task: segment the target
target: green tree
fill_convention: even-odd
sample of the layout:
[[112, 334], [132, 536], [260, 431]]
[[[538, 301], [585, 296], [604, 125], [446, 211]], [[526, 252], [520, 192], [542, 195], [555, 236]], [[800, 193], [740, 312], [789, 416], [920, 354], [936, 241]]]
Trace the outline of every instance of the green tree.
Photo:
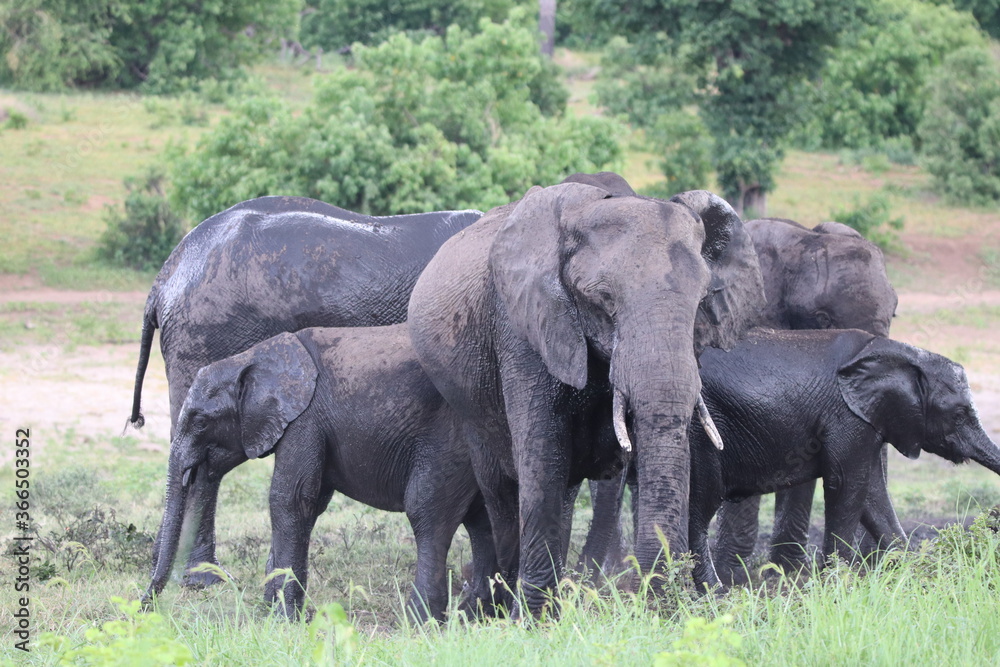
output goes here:
[[250, 99], [200, 140], [194, 154], [173, 156], [173, 197], [198, 220], [243, 200], [267, 194], [305, 195], [368, 214], [389, 214], [448, 208], [489, 208], [521, 196], [531, 185], [556, 182], [569, 173], [614, 167], [620, 156], [617, 125], [609, 119], [545, 116], [532, 100], [531, 84], [542, 70], [537, 31], [516, 17], [500, 25], [484, 20], [477, 35], [453, 25], [444, 37], [428, 36], [418, 41], [399, 33], [377, 46], [354, 49], [355, 67], [332, 72], [318, 85], [315, 100], [298, 116], [278, 100]]
[[929, 74], [950, 53], [964, 46], [985, 44], [984, 37], [971, 15], [946, 7], [913, 0], [878, 0], [864, 25], [848, 34], [827, 62], [820, 76], [811, 84], [805, 99], [811, 118], [798, 133], [800, 142], [807, 146], [832, 148], [878, 146], [886, 139], [894, 137], [914, 137], [924, 109], [924, 85]]
[[935, 187], [951, 199], [964, 204], [993, 204], [1000, 200], [1000, 68], [996, 59], [986, 48], [966, 47], [950, 55], [929, 80], [927, 107], [918, 131], [922, 140], [925, 166], [933, 176]]
[[611, 25], [619, 34], [628, 35], [640, 63], [655, 63], [664, 53], [676, 56], [678, 66], [699, 74], [700, 115], [714, 139], [713, 162], [724, 195], [739, 211], [749, 207], [762, 214], [766, 207], [766, 192], [773, 187], [773, 172], [782, 155], [782, 142], [798, 121], [798, 91], [802, 81], [818, 72], [830, 48], [844, 31], [866, 10], [868, 0], [782, 0], [754, 3], [737, 0], [694, 2], [687, 0], [587, 0], [595, 16]]

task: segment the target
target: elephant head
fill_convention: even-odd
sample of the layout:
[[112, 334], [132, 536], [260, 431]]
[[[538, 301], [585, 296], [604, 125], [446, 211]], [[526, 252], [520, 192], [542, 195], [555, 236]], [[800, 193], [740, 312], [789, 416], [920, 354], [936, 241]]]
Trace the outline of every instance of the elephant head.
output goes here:
[[842, 396], [851, 410], [874, 428], [884, 439], [909, 458], [917, 458], [922, 450], [935, 454], [955, 463], [962, 463], [971, 459], [1000, 475], [1000, 449], [988, 436], [979, 420], [963, 367], [942, 356], [898, 342], [877, 338], [872, 341], [854, 358], [838, 370], [837, 376]]
[[[520, 484], [520, 575], [523, 582], [542, 590], [554, 584], [552, 558], [559, 559], [558, 529], [570, 457], [574, 456], [571, 406], [596, 393], [621, 403], [635, 441], [640, 490], [639, 529], [636, 552], [642, 567], [652, 567], [660, 548], [656, 527], [666, 532], [673, 550], [685, 551], [689, 465], [686, 430], [701, 389], [695, 353], [697, 347], [736, 339], [764, 305], [760, 275], [752, 245], [731, 243], [741, 237], [741, 220], [718, 198], [708, 193], [684, 193], [677, 202], [627, 195], [576, 181], [545, 188], [531, 188], [520, 201], [494, 210], [442, 248], [417, 283], [410, 303], [409, 322], [416, 353], [435, 385], [466, 418], [479, 423], [488, 439], [501, 423], [511, 436], [502, 456], [500, 444], [490, 447]], [[500, 524], [495, 509], [490, 511], [496, 533]]]
[[881, 250], [854, 230], [840, 223], [825, 222], [810, 230], [793, 221], [769, 218], [749, 221], [746, 226], [757, 249], [768, 301], [759, 324], [780, 329], [837, 329], [856, 328], [878, 336], [887, 336], [897, 303], [897, 296], [888, 279]]
[[145, 598], [161, 592], [170, 574], [182, 534], [193, 536], [197, 531], [207, 494], [227, 472], [248, 459], [266, 456], [274, 449], [288, 425], [306, 409], [312, 400], [318, 372], [312, 358], [294, 334], [284, 333], [267, 340], [242, 353], [206, 366], [198, 372], [179, 413], [169, 458], [165, 506], [158, 553], [154, 554], [154, 572]]

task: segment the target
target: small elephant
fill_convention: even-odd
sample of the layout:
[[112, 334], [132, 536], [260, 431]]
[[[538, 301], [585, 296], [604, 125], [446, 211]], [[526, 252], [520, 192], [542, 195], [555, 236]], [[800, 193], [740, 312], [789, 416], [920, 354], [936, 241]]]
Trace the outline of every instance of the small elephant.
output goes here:
[[[746, 222], [759, 258], [768, 302], [757, 325], [777, 329], [858, 329], [879, 336], [888, 336], [898, 300], [888, 278], [882, 251], [855, 230], [838, 222], [825, 222], [809, 229], [791, 220], [767, 218]], [[736, 503], [725, 503], [719, 512], [718, 535], [713, 551], [714, 562], [725, 582], [739, 583], [745, 581], [746, 573], [743, 563], [749, 562], [757, 540], [760, 497], [751, 497]], [[789, 568], [804, 564], [815, 479], [800, 486], [779, 491], [775, 499], [775, 515], [769, 560]]]
[[182, 530], [196, 529], [203, 499], [189, 492], [198, 477], [215, 481], [241, 462], [273, 453], [276, 457], [270, 492], [272, 547], [267, 569], [291, 568], [298, 582], [280, 575], [267, 583], [265, 597], [289, 617], [302, 608], [306, 583], [309, 541], [317, 516], [325, 510], [335, 490], [380, 510], [405, 511], [414, 531], [418, 554], [416, 578], [408, 605], [414, 619], [442, 618], [448, 601], [446, 555], [458, 525], [466, 525], [473, 549], [473, 577], [462, 607], [474, 612], [491, 604], [489, 581], [497, 569], [490, 524], [456, 417], [421, 369], [412, 350], [405, 324], [371, 328], [311, 328], [277, 335], [237, 355], [200, 369], [180, 410], [170, 456], [160, 553], [146, 597], [161, 592], [171, 571]]
[[698, 561], [694, 573], [698, 584], [719, 584], [708, 544], [708, 525], [723, 501], [776, 491], [819, 478], [823, 479], [826, 504], [824, 553], [848, 556], [859, 520], [882, 545], [905, 536], [892, 508], [882, 474], [881, 452], [887, 442], [911, 459], [924, 450], [959, 464], [971, 458], [1000, 475], [1000, 450], [990, 439], [979, 422], [963, 367], [939, 355], [857, 330], [801, 331], [756, 330], [728, 353], [709, 349], [701, 356], [704, 398], [726, 446], [720, 452], [697, 428], [689, 431], [692, 455], [689, 541]]
[[[340, 327], [379, 326], [403, 322], [412, 285], [443, 242], [481, 217], [481, 211], [444, 211], [384, 217], [363, 215], [304, 197], [271, 196], [245, 201], [203, 221], [178, 244], [155, 279], [144, 311], [141, 343], [130, 422], [139, 428], [144, 422], [140, 409], [142, 384], [156, 328], [160, 330], [160, 344], [169, 386], [172, 437], [181, 407], [199, 368], [241, 352], [272, 336], [313, 326]], [[201, 477], [191, 492], [201, 498], [202, 518], [187, 567], [203, 562], [216, 563], [214, 519], [218, 486]], [[185, 585], [205, 586], [219, 581], [213, 573], [188, 573]], [[159, 535], [153, 550], [156, 563], [160, 541]]]

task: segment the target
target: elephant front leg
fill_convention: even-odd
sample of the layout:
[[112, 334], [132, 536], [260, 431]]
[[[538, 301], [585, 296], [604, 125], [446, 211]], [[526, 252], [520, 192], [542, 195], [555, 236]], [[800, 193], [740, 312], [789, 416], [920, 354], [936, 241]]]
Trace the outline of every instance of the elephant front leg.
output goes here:
[[724, 583], [734, 585], [742, 584], [748, 581], [747, 568], [750, 564], [756, 543], [759, 527], [758, 523], [760, 496], [752, 496], [737, 502], [723, 502], [718, 513], [718, 533], [712, 555], [716, 570]]
[[[861, 521], [873, 543], [867, 548], [862, 548], [861, 552], [864, 556], [890, 548], [893, 544], [905, 543], [907, 536], [899, 520], [887, 490], [887, 464], [884, 447], [879, 467], [870, 477], [869, 486]], [[861, 545], [868, 547], [866, 539]]]
[[182, 582], [182, 586], [194, 588], [206, 588], [222, 581], [221, 577], [212, 572], [193, 572], [192, 569], [203, 563], [210, 563], [221, 567], [216, 555], [215, 526], [215, 520], [218, 494], [221, 482], [221, 478], [205, 480], [200, 487], [196, 479], [193, 499], [202, 510], [201, 518], [195, 538], [193, 547], [188, 557], [185, 575]]
[[[858, 527], [868, 492], [869, 476], [866, 471], [854, 476], [830, 475], [824, 478], [825, 518], [824, 555], [829, 556], [834, 555], [849, 562], [854, 560], [853, 538]], [[840, 469], [849, 469], [841, 465]]]
[[324, 497], [329, 500], [330, 493], [321, 492], [322, 462], [320, 456], [294, 456], [294, 447], [283, 455], [279, 444], [270, 491], [270, 505], [272, 541], [268, 565], [269, 577], [275, 570], [290, 569], [293, 576], [281, 573], [269, 578], [265, 586], [265, 602], [275, 606], [276, 612], [293, 619], [303, 606], [308, 574], [308, 553], [310, 537]]
[[606, 577], [615, 574], [619, 571], [626, 552], [621, 522], [621, 513], [626, 472], [624, 469], [616, 479], [589, 482], [593, 512], [591, 524], [577, 567], [578, 571], [602, 572]]
[[810, 561], [807, 550], [812, 505], [816, 482], [812, 480], [803, 484], [776, 492], [775, 519], [771, 542], [769, 560], [789, 572], [808, 566]]

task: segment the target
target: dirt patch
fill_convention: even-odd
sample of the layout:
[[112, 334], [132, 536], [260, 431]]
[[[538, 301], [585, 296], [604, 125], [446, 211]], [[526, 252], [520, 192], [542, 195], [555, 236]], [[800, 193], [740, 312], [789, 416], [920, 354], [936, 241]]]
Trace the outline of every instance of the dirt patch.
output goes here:
[[[8, 352], [0, 352], [0, 432], [11, 435], [19, 428], [30, 428], [32, 433], [32, 454], [43, 468], [46, 450], [71, 433], [74, 439], [111, 452], [120, 452], [116, 444], [130, 413], [138, 346], [126, 345], [110, 345], [78, 348], [70, 352], [58, 346], [27, 345]], [[166, 451], [169, 440], [169, 403], [162, 359], [155, 353], [146, 374], [143, 395], [143, 411], [146, 416], [146, 426], [140, 431], [129, 428], [127, 435], [137, 437], [137, 447]], [[0, 449], [0, 466], [12, 461], [13, 449]]]

